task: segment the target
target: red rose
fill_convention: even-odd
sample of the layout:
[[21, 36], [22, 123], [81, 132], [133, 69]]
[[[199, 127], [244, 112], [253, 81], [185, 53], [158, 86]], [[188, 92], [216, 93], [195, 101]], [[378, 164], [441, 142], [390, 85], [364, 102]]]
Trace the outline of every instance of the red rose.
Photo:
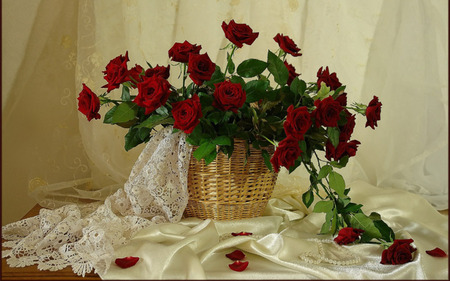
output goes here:
[[106, 70], [102, 72], [105, 74], [104, 79], [109, 83], [101, 87], [103, 88], [107, 88], [107, 93], [114, 89], [119, 88], [120, 84], [131, 80], [128, 76], [127, 62], [129, 61], [128, 54], [128, 50], [124, 56], [121, 55], [111, 60], [106, 67]]
[[158, 76], [153, 76], [151, 77], [145, 77], [143, 81], [137, 85], [138, 87], [138, 94], [133, 102], [142, 107], [146, 108], [145, 114], [149, 114], [158, 108], [166, 103], [169, 96], [171, 92], [170, 89], [170, 85], [168, 81]]
[[83, 82], [83, 88], [81, 92], [79, 93], [78, 102], [78, 110], [86, 116], [89, 122], [92, 118], [97, 119], [101, 117], [99, 113], [98, 112], [100, 108], [100, 102], [98, 97], [92, 92], [90, 88], [88, 88]]
[[290, 136], [288, 136], [283, 140], [279, 143], [270, 161], [272, 164], [276, 173], [278, 173], [281, 165], [288, 169], [293, 166], [298, 158], [302, 152], [298, 144], [298, 140]]
[[338, 235], [334, 240], [337, 244], [342, 245], [346, 245], [353, 242], [357, 240], [364, 231], [364, 230], [352, 228], [350, 227], [344, 227], [346, 228], [342, 228], [338, 233]]
[[288, 36], [283, 36], [283, 34], [279, 34], [279, 32], [273, 39], [278, 43], [280, 48], [285, 52], [290, 54], [295, 57], [303, 55], [300, 52], [299, 54], [300, 48], [296, 47], [298, 46], [293, 42], [292, 38], [291, 40]]
[[289, 74], [288, 80], [286, 84], [290, 86], [294, 78], [300, 75], [295, 72], [295, 67], [290, 64], [286, 62], [288, 61], [284, 61], [284, 64], [288, 70]]
[[168, 51], [169, 57], [174, 61], [183, 63], [187, 63], [189, 59], [189, 54], [199, 54], [200, 51], [202, 47], [200, 46], [190, 44], [187, 40], [182, 43], [175, 43], [172, 48]]
[[413, 241], [413, 239], [396, 239], [390, 247], [382, 252], [382, 257], [381, 264], [390, 264], [395, 265], [400, 264], [404, 264], [412, 261], [412, 253], [416, 251], [416, 249], [410, 245]]
[[198, 54], [190, 54], [189, 59], [187, 72], [191, 74], [189, 76], [196, 85], [201, 85], [205, 81], [210, 81], [211, 77], [215, 70], [215, 65], [210, 59], [206, 52], [205, 54], [200, 55]]
[[223, 20], [222, 27], [226, 38], [239, 48], [241, 48], [242, 47], [244, 43], [248, 45], [250, 45], [255, 41], [259, 34], [258, 32], [253, 32], [253, 31], [248, 25], [244, 24], [238, 24], [233, 20], [231, 20], [228, 25]]
[[304, 106], [294, 109], [294, 105], [290, 105], [287, 110], [287, 116], [283, 126], [287, 136], [291, 136], [299, 140], [303, 140], [303, 136], [308, 130], [311, 127], [312, 123], [310, 115], [306, 106]]
[[246, 93], [242, 88], [241, 84], [237, 83], [233, 83], [230, 81], [225, 81], [214, 85], [216, 88], [214, 92], [214, 99], [213, 106], [223, 111], [231, 111], [237, 113], [238, 108], [242, 107], [245, 102], [246, 98]]
[[172, 114], [174, 118], [174, 128], [182, 130], [187, 134], [190, 134], [200, 122], [199, 120], [202, 116], [200, 100], [197, 94], [194, 94], [192, 98], [178, 102], [173, 103]]
[[341, 106], [345, 107], [346, 105], [347, 107], [347, 93], [343, 92], [345, 93], [340, 94], [335, 100], [339, 102]]
[[311, 113], [315, 119], [316, 128], [322, 125], [328, 127], [336, 127], [340, 118], [339, 114], [343, 109], [339, 102], [335, 100], [330, 96], [322, 100], [317, 100], [313, 103], [317, 108]]
[[134, 67], [130, 69], [128, 74], [131, 79], [132, 82], [136, 84], [142, 81], [142, 77], [143, 68], [139, 65], [136, 64], [135, 67]]
[[356, 155], [357, 150], [357, 146], [361, 143], [360, 142], [356, 140], [351, 140], [353, 141], [345, 142], [340, 142], [336, 148], [335, 148], [329, 140], [326, 144], [326, 154], [325, 156], [330, 162], [333, 157], [335, 161], [337, 161], [343, 157], [346, 156], [352, 157]]
[[327, 86], [331, 88], [331, 90], [335, 90], [341, 86], [342, 85], [334, 72], [330, 75], [329, 72], [328, 65], [325, 70], [326, 71], [322, 71], [322, 67], [318, 70], [317, 75], [317, 76], [318, 77], [317, 84], [320, 89], [321, 83], [322, 82], [324, 82]]
[[367, 121], [365, 127], [370, 126], [374, 130], [376, 125], [377, 127], [377, 121], [380, 120], [381, 106], [383, 105], [378, 101], [378, 97], [374, 96], [373, 98], [366, 109], [366, 115]]
[[161, 78], [168, 79], [170, 75], [170, 65], [169, 65], [166, 67], [157, 65], [156, 67], [147, 69], [145, 72], [145, 76], [147, 77], [156, 76], [160, 76]]
[[341, 126], [339, 126], [340, 133], [339, 137], [339, 141], [344, 142], [350, 140], [352, 134], [356, 123], [355, 124], [355, 120], [356, 118], [354, 113], [353, 115], [346, 109], [344, 109], [346, 116], [346, 121], [345, 125]]

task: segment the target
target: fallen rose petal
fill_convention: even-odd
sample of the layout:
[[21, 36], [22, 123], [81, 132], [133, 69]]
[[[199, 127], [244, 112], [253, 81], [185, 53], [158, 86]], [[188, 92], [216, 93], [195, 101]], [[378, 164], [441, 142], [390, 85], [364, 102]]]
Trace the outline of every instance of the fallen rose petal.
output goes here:
[[238, 233], [230, 233], [234, 236], [248, 236], [253, 234], [249, 232], [240, 232]]
[[426, 251], [426, 253], [434, 257], [446, 257], [447, 255], [443, 250], [439, 248], [434, 248], [436, 249]]
[[240, 250], [236, 250], [231, 253], [227, 254], [226, 253], [226, 257], [227, 257], [232, 260], [241, 260], [245, 258], [245, 254], [241, 251]]
[[230, 264], [229, 265], [230, 269], [234, 270], [235, 271], [240, 271], [238, 272], [245, 270], [247, 267], [249, 263], [248, 261], [243, 262], [241, 261], [235, 261], [234, 263]]
[[133, 266], [139, 261], [139, 257], [135, 257], [129, 256], [130, 257], [121, 258], [117, 258], [115, 261], [115, 262], [119, 267], [124, 268], [128, 268]]

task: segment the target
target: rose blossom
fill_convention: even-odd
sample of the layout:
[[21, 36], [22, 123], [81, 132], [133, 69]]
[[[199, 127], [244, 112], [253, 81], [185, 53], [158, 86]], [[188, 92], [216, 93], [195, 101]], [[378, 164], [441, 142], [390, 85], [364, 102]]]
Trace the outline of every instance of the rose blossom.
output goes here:
[[330, 96], [322, 100], [315, 100], [314, 104], [317, 108], [311, 113], [315, 119], [316, 128], [322, 125], [328, 127], [336, 127], [340, 118], [339, 114], [343, 109], [339, 102], [334, 100], [332, 96]]
[[168, 79], [170, 75], [170, 65], [169, 65], [166, 67], [157, 65], [156, 67], [150, 68], [145, 71], [145, 75], [146, 77], [150, 77], [155, 75], [165, 79]]
[[295, 70], [294, 66], [288, 63], [286, 62], [288, 61], [284, 61], [284, 64], [288, 70], [289, 75], [288, 79], [287, 84], [288, 85], [290, 86], [294, 78], [299, 76], [301, 74], [297, 74], [295, 71]]
[[290, 54], [295, 57], [303, 55], [302, 54], [298, 52], [301, 50], [297, 46], [293, 41], [292, 39], [287, 36], [283, 36], [283, 34], [278, 33], [273, 39], [278, 43], [280, 48], [285, 52]]
[[200, 100], [197, 94], [194, 94], [192, 98], [178, 102], [173, 103], [172, 114], [174, 118], [174, 128], [182, 130], [187, 134], [190, 134], [200, 122], [200, 118], [204, 115], [202, 115]]
[[222, 27], [226, 38], [235, 45], [239, 48], [242, 48], [244, 43], [250, 45], [255, 41], [259, 34], [258, 32], [254, 32], [248, 25], [235, 23], [235, 21], [231, 20], [228, 25], [223, 20]]
[[187, 41], [182, 42], [184, 43], [175, 43], [172, 48], [168, 51], [169, 56], [172, 60], [176, 62], [187, 63], [189, 59], [189, 54], [199, 54], [200, 51], [202, 47], [201, 46], [193, 45]]
[[237, 113], [238, 108], [242, 107], [245, 102], [246, 98], [246, 93], [242, 88], [241, 84], [237, 83], [233, 83], [230, 81], [225, 81], [220, 83], [215, 84], [216, 88], [213, 95], [214, 99], [213, 106], [223, 111], [231, 111]]
[[214, 73], [216, 65], [210, 60], [209, 56], [208, 57], [207, 53], [201, 55], [197, 54], [190, 54], [189, 59], [187, 72], [191, 74], [189, 76], [196, 85], [201, 85], [205, 81], [210, 80], [213, 73]]
[[302, 106], [298, 108], [294, 109], [294, 105], [290, 105], [287, 110], [287, 115], [286, 120], [283, 125], [286, 135], [291, 136], [299, 140], [302, 140], [304, 135], [312, 125], [310, 114], [306, 106]]
[[143, 67], [137, 64], [136, 63], [135, 67], [131, 68], [128, 73], [129, 77], [130, 77], [133, 84], [136, 84], [142, 81], [142, 75], [141, 75], [143, 71]]
[[129, 61], [128, 54], [128, 50], [124, 56], [121, 55], [113, 59], [107, 64], [106, 69], [103, 73], [105, 74], [104, 79], [109, 83], [101, 87], [103, 88], [107, 88], [107, 93], [114, 89], [119, 88], [120, 84], [124, 82], [130, 81], [129, 75], [127, 67], [127, 62]]
[[82, 113], [87, 117], [88, 121], [91, 121], [94, 117], [94, 119], [98, 119], [102, 116], [98, 113], [100, 108], [100, 102], [98, 97], [94, 94], [90, 88], [88, 88], [83, 82], [83, 88], [81, 92], [79, 93], [78, 102], [78, 110]]
[[364, 230], [348, 227], [346, 227], [341, 229], [338, 233], [338, 235], [334, 240], [337, 244], [342, 245], [346, 245], [353, 242], [357, 240], [364, 231]]
[[346, 109], [344, 109], [346, 117], [346, 122], [343, 126], [339, 126], [340, 133], [339, 137], [339, 141], [344, 142], [350, 140], [352, 134], [356, 123], [355, 124], [355, 120], [356, 118], [354, 113], [353, 115]]
[[158, 108], [166, 103], [169, 96], [171, 92], [170, 89], [170, 85], [168, 81], [158, 76], [153, 76], [151, 77], [144, 77], [143, 81], [137, 85], [138, 89], [138, 94], [133, 102], [140, 106], [145, 108], [145, 115], [149, 114]]
[[415, 240], [411, 239], [396, 239], [390, 247], [382, 252], [382, 257], [381, 264], [390, 264], [395, 265], [400, 264], [404, 264], [412, 261], [412, 253], [418, 250], [410, 245]]
[[347, 156], [352, 157], [356, 155], [358, 144], [359, 146], [360, 142], [356, 140], [351, 140], [353, 141], [345, 142], [341, 142], [337, 145], [336, 149], [329, 140], [328, 142], [327, 140], [326, 147], [326, 154], [325, 156], [330, 162], [332, 157], [336, 161], [340, 159], [345, 156]]
[[382, 106], [381, 102], [378, 101], [378, 97], [374, 96], [373, 98], [366, 109], [366, 115], [367, 121], [365, 127], [370, 126], [374, 130], [376, 125], [377, 127], [377, 121], [380, 120], [381, 106]]
[[272, 164], [276, 173], [278, 173], [281, 165], [288, 169], [295, 164], [295, 162], [298, 158], [302, 152], [298, 144], [298, 140], [290, 136], [288, 136], [283, 140], [279, 143], [270, 161]]
[[318, 79], [317, 81], [317, 85], [320, 89], [321, 83], [322, 82], [324, 82], [327, 86], [331, 88], [331, 90], [335, 90], [341, 86], [342, 85], [337, 77], [336, 73], [329, 74], [329, 72], [328, 65], [324, 71], [322, 71], [322, 67], [318, 70], [317, 75]]

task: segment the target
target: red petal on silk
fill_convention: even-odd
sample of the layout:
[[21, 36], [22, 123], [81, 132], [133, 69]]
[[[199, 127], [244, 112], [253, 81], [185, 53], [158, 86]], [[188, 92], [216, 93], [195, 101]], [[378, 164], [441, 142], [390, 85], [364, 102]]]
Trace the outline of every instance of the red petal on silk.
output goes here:
[[253, 234], [249, 232], [240, 232], [238, 233], [230, 233], [234, 236], [248, 236]]
[[235, 270], [233, 271], [238, 271], [240, 272], [246, 269], [249, 263], [248, 261], [243, 262], [241, 261], [236, 261], [232, 264], [229, 264], [230, 269]]
[[226, 257], [227, 257], [232, 260], [241, 260], [245, 258], [245, 254], [241, 251], [240, 250], [236, 250], [231, 253], [227, 254], [226, 253]]
[[115, 262], [119, 267], [124, 268], [128, 268], [133, 266], [139, 261], [139, 257], [135, 257], [129, 256], [130, 257], [121, 258], [117, 258], [115, 261]]
[[425, 252], [428, 254], [435, 257], [446, 257], [447, 255], [443, 250], [439, 248], [435, 248], [435, 249], [427, 251]]

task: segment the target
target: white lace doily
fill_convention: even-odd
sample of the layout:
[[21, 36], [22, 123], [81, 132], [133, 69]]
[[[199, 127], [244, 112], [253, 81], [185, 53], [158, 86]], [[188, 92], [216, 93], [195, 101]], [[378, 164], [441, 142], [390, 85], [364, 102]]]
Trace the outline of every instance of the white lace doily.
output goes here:
[[7, 263], [13, 267], [22, 267], [36, 264], [40, 270], [49, 270], [54, 271], [70, 266], [77, 275], [83, 276], [95, 269], [95, 273], [106, 273], [114, 257], [114, 248], [127, 242], [139, 230], [153, 224], [164, 222], [178, 222], [181, 218], [188, 201], [187, 182], [187, 176], [191, 150], [191, 146], [185, 142], [185, 135], [180, 132], [172, 134], [172, 127], [167, 127], [159, 132], [149, 141], [136, 162], [124, 187], [107, 198], [103, 204], [99, 203], [87, 204], [83, 206], [75, 205], [67, 205], [54, 210], [41, 209], [39, 215], [9, 224], [2, 228], [2, 236], [6, 241], [3, 246], [10, 249], [2, 252], [2, 256], [8, 258]]

